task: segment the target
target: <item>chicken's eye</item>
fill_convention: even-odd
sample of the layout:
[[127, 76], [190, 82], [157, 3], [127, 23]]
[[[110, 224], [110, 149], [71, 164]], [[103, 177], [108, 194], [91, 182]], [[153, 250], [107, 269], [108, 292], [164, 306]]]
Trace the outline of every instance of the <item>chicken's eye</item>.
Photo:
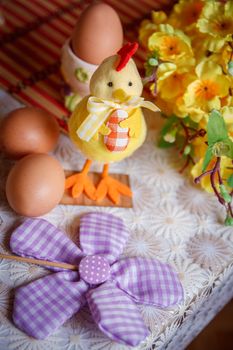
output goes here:
[[110, 87], [114, 86], [113, 85], [113, 81], [112, 83], [111, 81], [106, 84]]
[[129, 80], [128, 86], [132, 86], [134, 84], [130, 81]]

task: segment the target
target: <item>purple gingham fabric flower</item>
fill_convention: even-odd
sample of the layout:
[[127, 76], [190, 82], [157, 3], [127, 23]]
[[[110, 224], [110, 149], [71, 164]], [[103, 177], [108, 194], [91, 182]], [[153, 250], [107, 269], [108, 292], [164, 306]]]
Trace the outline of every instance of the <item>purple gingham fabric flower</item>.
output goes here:
[[120, 218], [104, 213], [91, 213], [81, 217], [80, 230], [80, 249], [64, 233], [48, 222], [42, 219], [28, 219], [13, 232], [10, 243], [12, 251], [18, 255], [35, 258], [78, 265], [78, 271], [70, 271], [62, 269], [47, 267], [53, 270], [52, 274], [21, 287], [16, 290], [14, 303], [13, 318], [15, 325], [32, 337], [43, 339], [52, 333], [83, 306], [87, 302], [93, 317], [102, 332], [115, 341], [132, 346], [138, 345], [149, 333], [138, 310], [136, 303], [141, 303], [164, 307], [174, 305], [183, 299], [183, 290], [176, 273], [172, 270], [170, 266], [162, 263], [155, 259], [133, 258], [117, 259], [122, 252], [129, 235], [128, 231]]

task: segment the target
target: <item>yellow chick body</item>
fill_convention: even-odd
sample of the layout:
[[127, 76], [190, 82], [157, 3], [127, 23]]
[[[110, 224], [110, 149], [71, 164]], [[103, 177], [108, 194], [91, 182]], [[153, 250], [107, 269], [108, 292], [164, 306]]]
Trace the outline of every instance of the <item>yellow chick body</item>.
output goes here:
[[69, 121], [69, 131], [70, 137], [73, 142], [87, 158], [98, 162], [107, 163], [116, 162], [120, 161], [129, 156], [138, 148], [142, 145], [145, 139], [147, 130], [145, 120], [141, 108], [136, 108], [128, 115], [131, 120], [131, 125], [129, 125], [129, 130], [135, 130], [133, 135], [129, 138], [129, 142], [125, 150], [120, 152], [112, 152], [107, 149], [104, 140], [104, 136], [100, 133], [94, 137], [89, 141], [85, 141], [79, 138], [76, 131], [88, 115], [87, 106], [88, 96], [83, 99], [78, 105], [72, 115]]
[[[109, 57], [102, 62], [93, 75], [90, 82], [90, 96], [84, 98], [77, 106], [71, 116], [69, 123], [69, 133], [72, 140], [79, 149], [87, 158], [83, 169], [77, 174], [71, 176], [66, 179], [66, 189], [71, 189], [73, 197], [77, 197], [83, 192], [92, 200], [100, 201], [107, 196], [116, 204], [119, 202], [120, 195], [132, 197], [132, 190], [126, 185], [115, 179], [108, 174], [109, 168], [109, 163], [120, 161], [129, 156], [138, 148], [143, 144], [146, 136], [146, 125], [141, 107], [157, 110], [157, 107], [152, 103], [144, 100], [141, 96], [143, 88], [142, 82], [138, 71], [136, 65], [131, 57], [137, 46], [137, 43], [132, 44], [128, 43], [116, 55]], [[104, 163], [103, 170], [100, 181], [96, 188], [87, 175], [93, 160]]]

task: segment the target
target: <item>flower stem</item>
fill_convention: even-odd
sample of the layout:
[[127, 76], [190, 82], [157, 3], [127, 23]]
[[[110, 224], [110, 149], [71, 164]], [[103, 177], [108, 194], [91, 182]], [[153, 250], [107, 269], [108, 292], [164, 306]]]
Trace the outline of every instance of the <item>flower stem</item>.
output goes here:
[[215, 164], [213, 168], [203, 173], [194, 179], [194, 181], [196, 184], [200, 182], [202, 178], [208, 175], [210, 175], [210, 179], [211, 185], [215, 194], [218, 199], [219, 202], [225, 207], [227, 212], [227, 216], [229, 217], [229, 216], [233, 218], [233, 211], [230, 203], [227, 203], [223, 197], [222, 197], [217, 188], [216, 185], [215, 180], [216, 182], [216, 173], [218, 177], [218, 181], [219, 185], [223, 185], [223, 180], [221, 176], [220, 168], [221, 162], [221, 157], [217, 157]]
[[182, 174], [186, 168], [187, 168], [190, 163], [190, 162], [194, 165], [195, 163], [193, 158], [189, 155], [188, 155], [185, 163], [181, 169], [179, 170], [179, 174], [180, 173]]
[[200, 183], [201, 179], [209, 174], [210, 174], [214, 171], [213, 170], [214, 169], [209, 170], [203, 173], [194, 179], [194, 183], [196, 184]]
[[220, 195], [216, 187], [215, 180], [215, 175], [216, 173], [220, 174], [220, 166], [221, 158], [219, 157], [218, 156], [214, 167], [212, 173], [211, 171], [210, 177], [211, 185], [213, 189], [215, 194], [217, 197], [219, 202], [223, 205], [225, 205], [225, 201]]
[[233, 213], [232, 208], [230, 203], [229, 202], [227, 206], [228, 208], [228, 212], [233, 219]]
[[189, 155], [186, 160], [186, 161], [183, 166], [179, 171], [179, 172], [181, 175], [188, 166], [190, 162], [190, 160]]
[[197, 130], [193, 129], [196, 131], [193, 135], [189, 136], [189, 140], [188, 141], [190, 142], [194, 139], [199, 136], [202, 137], [204, 137], [206, 133], [207, 132], [203, 129]]
[[155, 82], [156, 78], [157, 67], [156, 66], [153, 70], [151, 75], [150, 76], [146, 76], [146, 77], [142, 79], [143, 82], [143, 86], [144, 85], [150, 82]]
[[[180, 157], [181, 156], [184, 155], [185, 149], [192, 140], [197, 137], [204, 137], [204, 136], [206, 133], [204, 129], [197, 130], [193, 128], [186, 125], [185, 124], [183, 121], [180, 121], [180, 126], [183, 128], [185, 136], [184, 142], [182, 147], [179, 152]], [[186, 161], [184, 165], [180, 170], [179, 172], [182, 173], [187, 168], [190, 163], [195, 164], [195, 162], [193, 158], [192, 158], [190, 154], [188, 154], [187, 157]], [[192, 135], [190, 135], [190, 131], [194, 132], [194, 134]]]
[[185, 134], [185, 138], [183, 146], [179, 153], [181, 154], [179, 155], [183, 155], [185, 148], [188, 145], [189, 141], [189, 137], [190, 137], [188, 128], [181, 120], [180, 125], [181, 125], [183, 129]]

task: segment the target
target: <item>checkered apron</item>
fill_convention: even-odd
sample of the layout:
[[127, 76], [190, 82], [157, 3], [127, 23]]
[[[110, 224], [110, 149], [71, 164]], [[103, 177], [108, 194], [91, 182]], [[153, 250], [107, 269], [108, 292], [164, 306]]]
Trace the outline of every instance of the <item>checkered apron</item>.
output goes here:
[[104, 136], [104, 143], [109, 151], [114, 152], [121, 152], [125, 150], [129, 142], [129, 128], [124, 128], [120, 127], [119, 123], [125, 119], [128, 118], [128, 113], [124, 110], [118, 109], [113, 112], [110, 116], [106, 125], [111, 131], [108, 135]]

